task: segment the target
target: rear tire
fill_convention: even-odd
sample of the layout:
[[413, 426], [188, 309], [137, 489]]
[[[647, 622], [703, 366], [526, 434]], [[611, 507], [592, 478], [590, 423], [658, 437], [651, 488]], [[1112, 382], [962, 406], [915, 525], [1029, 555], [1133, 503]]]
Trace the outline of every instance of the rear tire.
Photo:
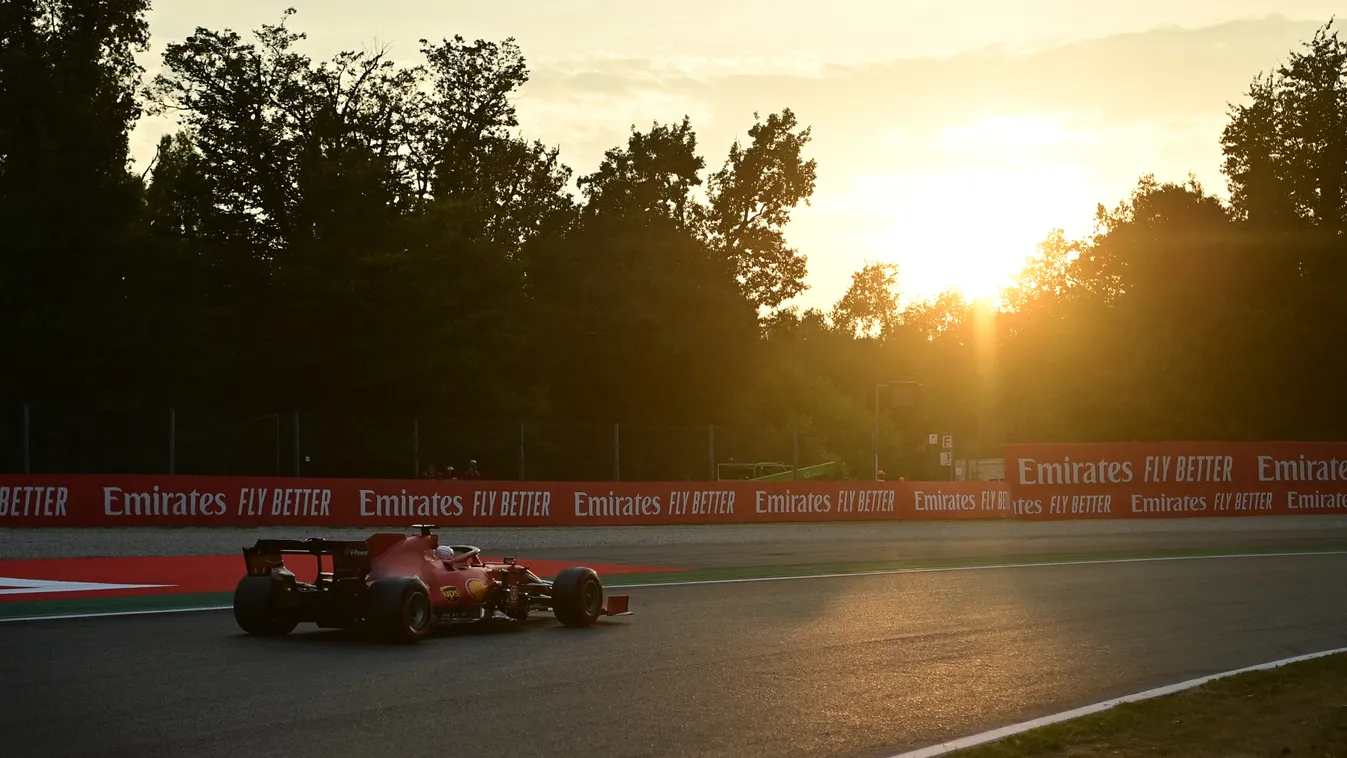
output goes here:
[[236, 587], [233, 603], [233, 611], [238, 626], [246, 633], [258, 636], [284, 636], [293, 631], [297, 625], [297, 620], [288, 616], [280, 606], [276, 597], [277, 583], [269, 576], [246, 576], [241, 579]]
[[595, 624], [602, 614], [604, 592], [598, 576], [592, 569], [582, 567], [573, 567], [562, 570], [555, 578], [552, 585], [552, 605], [554, 614], [559, 622], [568, 627], [587, 627]]
[[378, 580], [369, 587], [369, 621], [376, 632], [391, 641], [410, 644], [421, 641], [432, 632], [435, 625], [434, 609], [426, 585], [417, 578], [396, 578]]

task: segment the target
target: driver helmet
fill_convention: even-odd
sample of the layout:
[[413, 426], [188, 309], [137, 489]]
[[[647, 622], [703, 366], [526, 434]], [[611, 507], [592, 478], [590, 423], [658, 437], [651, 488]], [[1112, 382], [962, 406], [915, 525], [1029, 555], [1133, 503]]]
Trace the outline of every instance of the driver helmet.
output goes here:
[[455, 558], [455, 552], [452, 547], [443, 545], [435, 547], [435, 553], [437, 558], [443, 560], [449, 560]]

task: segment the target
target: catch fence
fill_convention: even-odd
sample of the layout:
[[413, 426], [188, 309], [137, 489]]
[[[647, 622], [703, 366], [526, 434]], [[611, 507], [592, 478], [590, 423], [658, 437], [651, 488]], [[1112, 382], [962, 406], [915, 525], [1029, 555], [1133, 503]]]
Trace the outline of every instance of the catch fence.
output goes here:
[[[657, 426], [634, 424], [582, 424], [545, 421], [326, 413], [227, 413], [209, 410], [22, 404], [7, 405], [0, 413], [0, 473], [167, 474], [363, 478], [464, 477], [475, 460], [482, 479], [549, 481], [656, 481], [742, 479], [776, 473], [785, 481], [802, 478], [871, 480], [876, 443], [871, 427], [833, 429], [722, 425]], [[878, 436], [878, 459], [888, 478], [954, 479], [952, 467], [939, 465], [939, 452], [905, 442], [885, 424]]]

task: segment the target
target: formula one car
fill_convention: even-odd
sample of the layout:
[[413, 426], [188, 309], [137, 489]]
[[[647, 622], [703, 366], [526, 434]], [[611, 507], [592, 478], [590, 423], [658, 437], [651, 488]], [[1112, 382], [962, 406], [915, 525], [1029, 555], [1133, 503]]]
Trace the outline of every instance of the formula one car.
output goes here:
[[[431, 525], [414, 525], [420, 534], [378, 532], [364, 540], [348, 541], [313, 538], [302, 540], [263, 539], [243, 549], [247, 572], [236, 587], [232, 608], [238, 625], [250, 635], [276, 636], [291, 633], [300, 622], [314, 622], [321, 628], [360, 629], [394, 641], [414, 643], [429, 635], [438, 622], [473, 622], [502, 617], [522, 622], [534, 611], [550, 612], [566, 627], [588, 627], [604, 616], [628, 616], [628, 595], [605, 596], [601, 581], [594, 570], [584, 567], [564, 568], [551, 582], [542, 579], [510, 557], [499, 563], [484, 563], [476, 546], [453, 545], [451, 558], [438, 554], [439, 540]], [[314, 583], [302, 582], [282, 563], [284, 554], [315, 555], [319, 566]], [[330, 571], [324, 571], [323, 556], [332, 556]]]

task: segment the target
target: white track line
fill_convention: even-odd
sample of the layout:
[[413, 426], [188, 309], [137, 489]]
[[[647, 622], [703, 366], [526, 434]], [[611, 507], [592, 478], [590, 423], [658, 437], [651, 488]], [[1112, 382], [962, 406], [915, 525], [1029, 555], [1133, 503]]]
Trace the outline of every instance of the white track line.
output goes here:
[[1347, 555], [1347, 550], [1329, 551], [1170, 556], [1110, 559], [1096, 559], [1069, 561], [995, 564], [960, 566], [898, 569], [806, 575], [792, 575], [761, 577], [641, 583], [635, 584], [608, 585], [608, 589], [617, 589], [704, 585], [834, 578], [907, 574], [917, 574], [1071, 566], [1163, 562], [1174, 561], [1264, 558], [1315, 556], [1338, 556]]
[[1270, 669], [1290, 664], [1343, 653], [1347, 653], [1347, 647], [1303, 655], [1221, 673], [1157, 688], [993, 730], [928, 747], [895, 755], [890, 758], [933, 758], [946, 755], [957, 751], [993, 742], [1037, 728], [1104, 711], [1125, 703], [1136, 702], [1161, 697], [1197, 687], [1215, 680], [1250, 672]]
[[[606, 585], [606, 589], [652, 588], [822, 579], [909, 574], [919, 574], [1075, 566], [1202, 560], [1301, 557], [1310, 556], [1347, 556], [1347, 550], [1329, 551], [1172, 556], [1049, 562], [1017, 563], [881, 570], [819, 574], [660, 582]], [[0, 618], [0, 623], [6, 622], [95, 618], [119, 616], [160, 614], [208, 610], [230, 610], [233, 606], [215, 606], [77, 614], [60, 614], [47, 616]]]
[[206, 607], [185, 607], [160, 609], [77, 614], [61, 614], [42, 616], [33, 616], [6, 618], [0, 618], [0, 623], [7, 622], [84, 619], [123, 616], [152, 615], [206, 611], [215, 611], [232, 610], [232, 606], [210, 606]]

